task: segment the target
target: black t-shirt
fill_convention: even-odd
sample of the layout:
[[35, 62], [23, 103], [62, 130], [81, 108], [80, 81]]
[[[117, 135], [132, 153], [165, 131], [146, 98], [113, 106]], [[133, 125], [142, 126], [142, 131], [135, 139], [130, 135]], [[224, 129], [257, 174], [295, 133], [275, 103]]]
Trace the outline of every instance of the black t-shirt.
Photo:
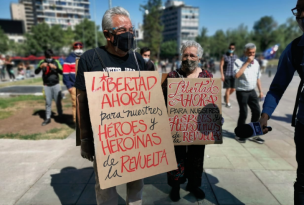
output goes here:
[[[129, 51], [127, 55], [123, 57], [119, 57], [107, 52], [104, 46], [97, 48], [98, 53], [107, 68], [109, 72], [130, 71], [138, 71], [137, 64], [133, 52]], [[94, 49], [90, 49], [83, 54], [81, 56], [78, 63], [77, 75], [75, 85], [76, 88], [80, 90], [86, 90], [84, 76], [84, 72], [97, 71], [104, 71], [100, 61]], [[143, 71], [146, 71], [144, 59], [142, 57], [139, 53], [135, 52], [138, 63], [139, 69]]]

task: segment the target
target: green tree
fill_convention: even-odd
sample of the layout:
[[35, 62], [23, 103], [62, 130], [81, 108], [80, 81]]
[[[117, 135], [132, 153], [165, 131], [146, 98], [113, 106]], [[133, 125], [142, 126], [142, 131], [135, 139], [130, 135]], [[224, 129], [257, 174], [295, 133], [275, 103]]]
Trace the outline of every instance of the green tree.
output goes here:
[[63, 37], [63, 32], [60, 26], [58, 25], [53, 26], [53, 28], [50, 28], [50, 26], [44, 22], [42, 23], [32, 27], [31, 32], [32, 33], [26, 33], [25, 35], [26, 39], [25, 46], [28, 54], [39, 55], [37, 54], [42, 54], [44, 50], [49, 48], [54, 50], [55, 52], [63, 46], [63, 40], [62, 35]]
[[14, 56], [22, 56], [26, 55], [25, 48], [25, 44], [23, 43], [16, 43], [16, 42], [11, 40], [10, 42], [9, 40], [9, 49], [10, 53]]
[[161, 20], [162, 10], [161, 12], [162, 1], [160, 0], [148, 0], [147, 4], [145, 5], [141, 5], [140, 8], [144, 13], [143, 27], [144, 33], [144, 41], [146, 44], [151, 50], [152, 56], [157, 55], [157, 58], [159, 58], [160, 51], [160, 47], [162, 42], [162, 35], [163, 27], [161, 24]]
[[82, 22], [75, 26], [75, 32], [74, 30], [75, 35], [75, 39], [76, 41], [80, 41], [83, 43], [84, 47], [85, 50], [93, 48], [95, 48], [95, 28], [97, 31], [97, 37], [98, 41], [97, 42], [98, 46], [100, 46], [105, 45], [106, 41], [102, 31], [99, 31], [99, 26], [96, 26], [95, 22], [91, 21], [88, 19], [84, 19]]
[[277, 22], [270, 16], [264, 16], [254, 24], [253, 28], [254, 32], [254, 35], [253, 40], [255, 40], [258, 44], [258, 48], [257, 50], [263, 51], [276, 42], [274, 41], [275, 37], [274, 32], [276, 30], [277, 26]]
[[0, 26], [0, 53], [6, 53], [4, 52], [8, 51], [9, 47], [9, 40], [7, 36], [1, 28]]
[[239, 56], [243, 55], [244, 50], [243, 52], [244, 45], [250, 42], [254, 42], [253, 41], [251, 34], [248, 30], [247, 26], [246, 26], [243, 24], [239, 25], [238, 27], [239, 28], [227, 30], [226, 33], [227, 43], [226, 48], [227, 50], [230, 43], [235, 43], [236, 49], [235, 53]]
[[70, 46], [74, 43], [75, 35], [74, 31], [70, 28], [72, 27], [68, 27], [67, 30], [64, 31], [63, 36], [63, 42], [64, 46]]
[[169, 41], [167, 41], [162, 43], [161, 46], [160, 50], [160, 54], [162, 58], [170, 58], [174, 57], [175, 54], [176, 56], [177, 46], [177, 42], [173, 40]]
[[299, 27], [298, 24], [295, 19], [291, 17], [292, 18], [288, 18], [285, 23], [279, 26], [274, 32], [274, 38], [275, 44], [280, 44], [279, 49], [277, 53], [277, 56], [280, 56], [283, 51], [290, 42], [296, 38], [302, 35], [303, 33]]
[[210, 54], [219, 58], [227, 51], [227, 46], [228, 42], [225, 34], [223, 30], [217, 30], [210, 40]]
[[196, 42], [197, 42], [201, 45], [204, 50], [204, 55], [210, 53], [210, 37], [207, 36], [208, 30], [206, 27], [203, 27], [200, 34], [196, 37]]

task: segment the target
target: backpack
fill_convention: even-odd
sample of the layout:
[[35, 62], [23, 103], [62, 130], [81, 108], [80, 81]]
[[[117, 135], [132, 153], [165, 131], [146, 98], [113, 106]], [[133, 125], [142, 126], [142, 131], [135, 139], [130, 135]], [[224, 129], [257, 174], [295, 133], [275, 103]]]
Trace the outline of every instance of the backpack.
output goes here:
[[304, 55], [304, 46], [298, 46], [298, 44], [300, 41], [302, 37], [301, 35], [300, 37], [296, 38], [291, 44], [292, 63], [293, 66], [297, 71], [301, 79], [298, 89], [296, 99], [293, 113], [292, 118], [292, 126], [295, 127], [295, 121], [299, 103], [300, 95], [302, 91], [304, 82], [302, 81], [304, 80], [303, 77], [302, 63], [302, 59]]

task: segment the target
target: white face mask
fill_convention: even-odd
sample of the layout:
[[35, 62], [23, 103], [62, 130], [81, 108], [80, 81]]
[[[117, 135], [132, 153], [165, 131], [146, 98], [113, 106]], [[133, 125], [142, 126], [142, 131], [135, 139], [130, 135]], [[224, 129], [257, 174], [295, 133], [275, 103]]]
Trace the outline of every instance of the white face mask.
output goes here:
[[148, 58], [143, 58], [146, 63], [151, 59]]
[[52, 58], [47, 58], [45, 59], [49, 64], [52, 60]]
[[75, 55], [77, 56], [81, 56], [83, 54], [83, 50], [81, 49], [78, 49], [74, 50]]

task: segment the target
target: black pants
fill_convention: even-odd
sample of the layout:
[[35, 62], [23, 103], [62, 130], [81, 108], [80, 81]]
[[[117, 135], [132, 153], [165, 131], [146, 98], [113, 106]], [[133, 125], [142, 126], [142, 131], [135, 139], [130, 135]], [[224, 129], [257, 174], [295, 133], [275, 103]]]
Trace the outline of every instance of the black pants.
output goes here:
[[7, 68], [7, 72], [9, 76], [10, 79], [15, 79], [15, 74], [14, 76], [13, 69], [11, 68]]
[[294, 204], [297, 205], [304, 205], [304, 124], [297, 122], [295, 129], [295, 134], [294, 138], [296, 147], [296, 159], [298, 164], [297, 173], [297, 177], [296, 181], [294, 185]]
[[259, 99], [254, 89], [250, 91], [236, 91], [237, 100], [239, 105], [239, 111], [238, 126], [244, 124], [245, 124], [248, 113], [248, 111], [247, 104], [250, 108], [252, 113], [251, 122], [256, 122], [259, 120], [261, 112], [260, 110]]
[[203, 169], [204, 153], [205, 149], [205, 145], [193, 145], [189, 146], [175, 146], [175, 151], [178, 168], [177, 170], [174, 170], [167, 173], [168, 183], [171, 186], [176, 186], [185, 182], [187, 177], [188, 181], [188, 185], [194, 187], [200, 187], [201, 185], [201, 181]]

